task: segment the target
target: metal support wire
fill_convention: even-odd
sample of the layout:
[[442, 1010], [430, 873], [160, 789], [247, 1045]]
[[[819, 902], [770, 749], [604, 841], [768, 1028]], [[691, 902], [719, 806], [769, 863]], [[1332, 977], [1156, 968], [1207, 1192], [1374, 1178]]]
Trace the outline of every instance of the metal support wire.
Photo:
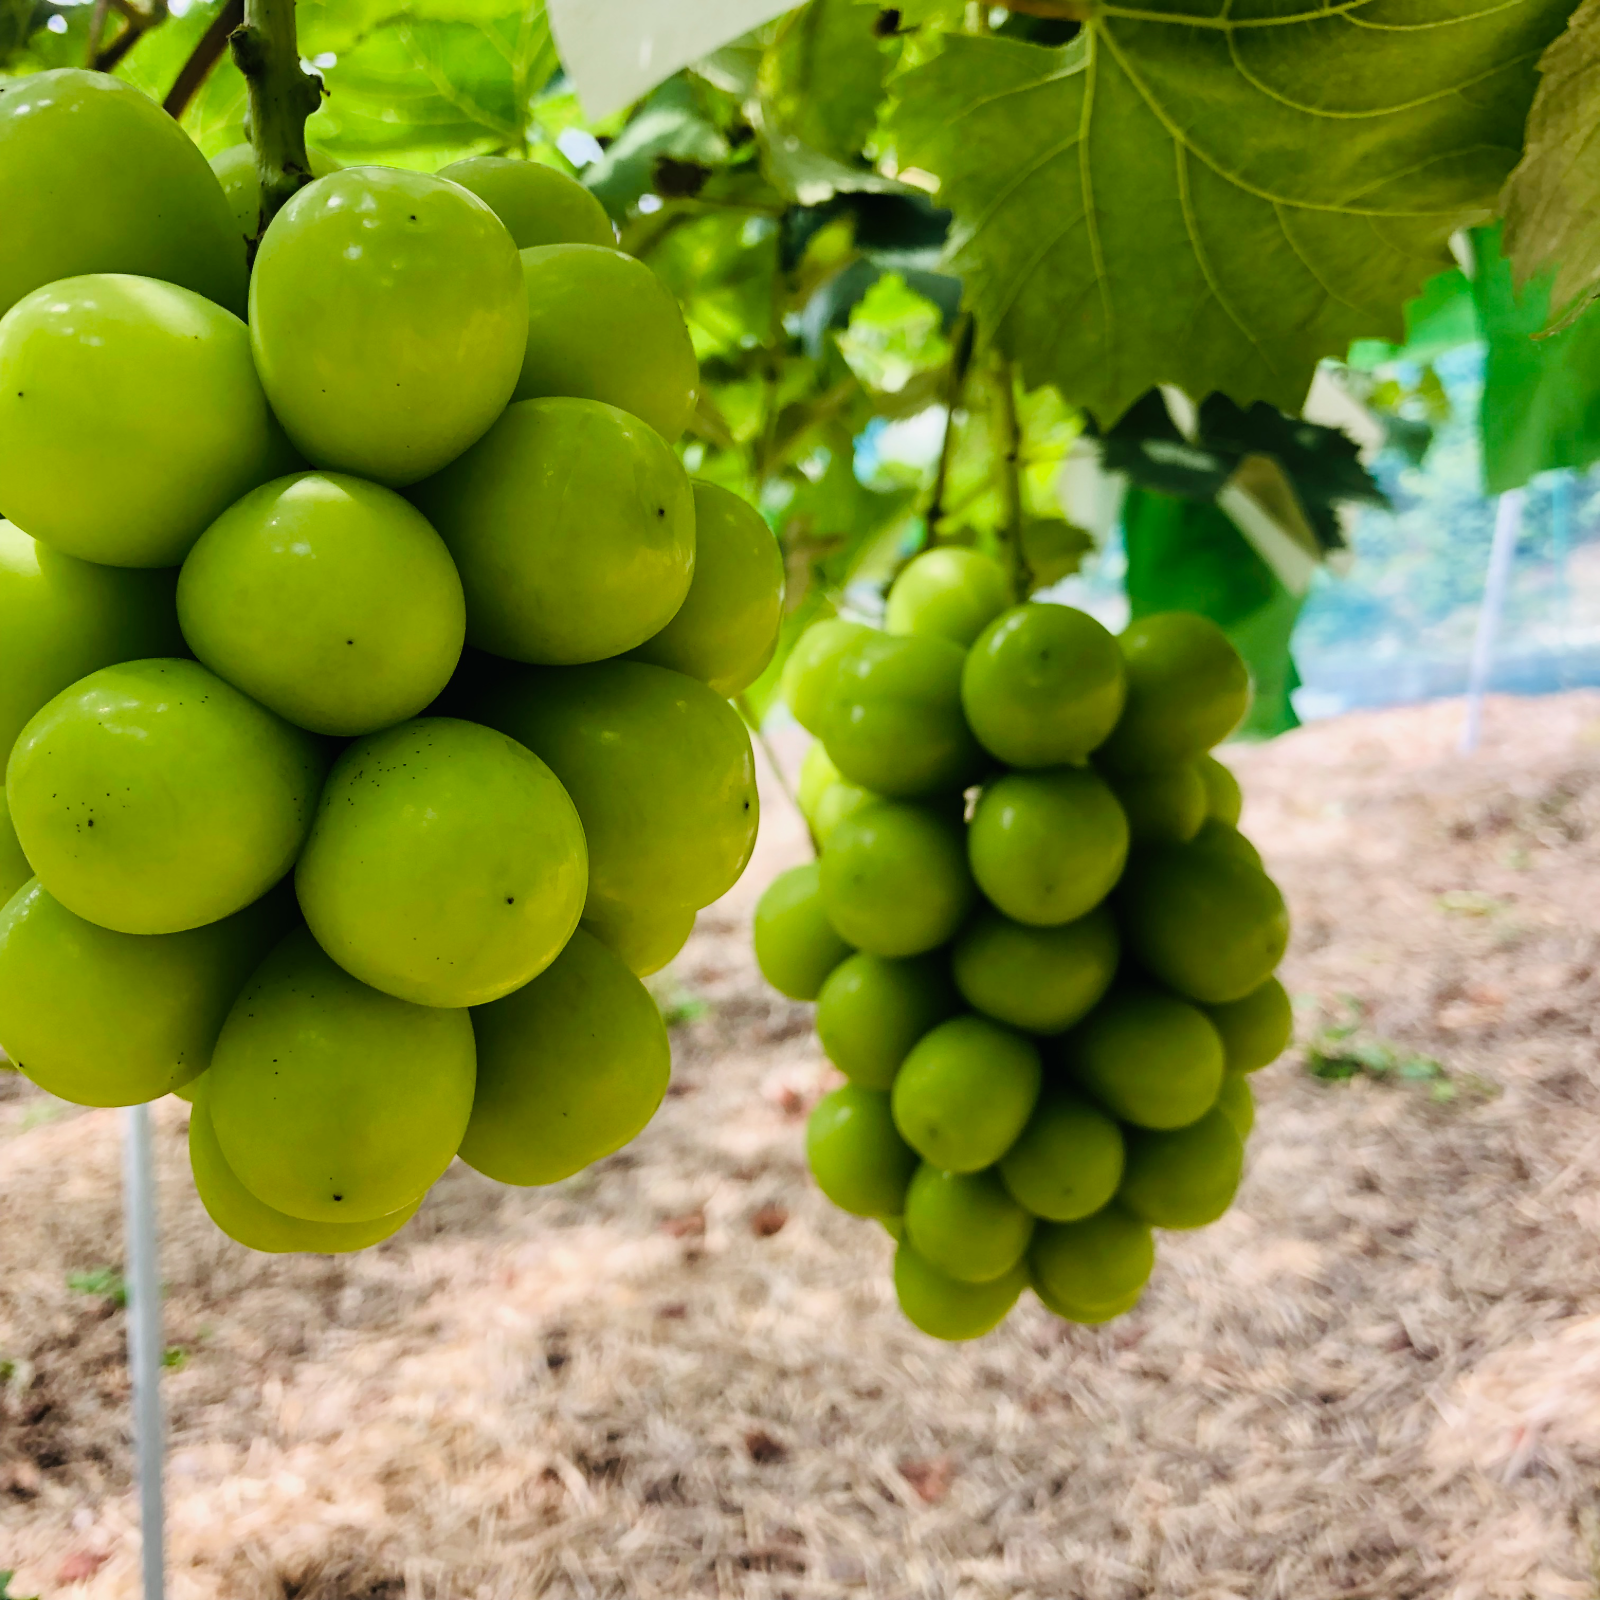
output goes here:
[[1506, 491], [1499, 497], [1484, 594], [1481, 605], [1471, 661], [1465, 720], [1460, 739], [1460, 751], [1466, 755], [1477, 751], [1481, 736], [1483, 703], [1492, 671], [1496, 645], [1512, 565], [1521, 531], [1523, 490]]
[[141, 1104], [127, 1108], [124, 1114], [125, 1284], [137, 1486], [139, 1492], [144, 1600], [165, 1600], [164, 1523], [164, 1433], [160, 1389], [163, 1348], [156, 1196], [149, 1107]]

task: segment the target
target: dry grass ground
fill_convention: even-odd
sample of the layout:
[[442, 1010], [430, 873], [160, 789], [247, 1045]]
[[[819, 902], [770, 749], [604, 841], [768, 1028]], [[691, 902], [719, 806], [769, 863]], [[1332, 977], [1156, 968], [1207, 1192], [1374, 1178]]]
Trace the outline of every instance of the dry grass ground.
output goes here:
[[[508, 1600], [534, 1596], [946, 1600], [1327, 1600], [1600, 1596], [1600, 696], [1493, 705], [1485, 753], [1470, 764], [1452, 754], [1458, 706], [1349, 717], [1236, 757], [1251, 796], [1247, 818], [1298, 915], [1288, 979], [1325, 1054], [1375, 1066], [1342, 1083], [1317, 1080], [1296, 1056], [1263, 1076], [1249, 1175], [1236, 1212], [1204, 1234], [1167, 1237], [1153, 1287], [1134, 1314], [1099, 1331], [1061, 1325], [1031, 1304], [975, 1346], [939, 1347], [899, 1320], [888, 1287], [889, 1240], [824, 1204], [801, 1167], [802, 1115], [828, 1079], [801, 1008], [763, 991], [745, 951], [749, 891], [708, 914], [676, 971], [704, 1012], [677, 1028], [674, 1094], [635, 1147], [552, 1191], [508, 1192], [456, 1168], [398, 1239], [355, 1259], [250, 1256], [210, 1230], [186, 1182], [179, 1102], [158, 1108], [170, 1370], [170, 1553], [174, 1600]], [[117, 1114], [71, 1111], [13, 1082], [0, 1115], [0, 1567], [16, 1566], [13, 1594], [104, 1600], [137, 1594], [121, 1312], [77, 1280], [119, 1260]], [[773, 798], [756, 886], [799, 845]]]

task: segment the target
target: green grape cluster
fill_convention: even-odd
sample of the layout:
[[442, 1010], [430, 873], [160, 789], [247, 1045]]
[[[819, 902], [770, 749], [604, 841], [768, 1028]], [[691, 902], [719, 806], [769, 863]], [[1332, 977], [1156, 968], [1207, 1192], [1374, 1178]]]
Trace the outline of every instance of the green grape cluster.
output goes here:
[[133, 1105], [173, 1091], [191, 1100], [190, 1159], [201, 1200], [223, 1231], [258, 1250], [356, 1250], [394, 1233], [456, 1155], [493, 1179], [526, 1186], [560, 1180], [634, 1138], [662, 1100], [670, 1067], [667, 1031], [642, 978], [665, 964], [748, 863], [758, 822], [751, 740], [729, 699], [755, 680], [776, 649], [783, 563], [765, 521], [728, 490], [688, 479], [674, 447], [696, 404], [697, 358], [677, 304], [645, 265], [621, 253], [599, 202], [565, 175], [525, 162], [475, 158], [433, 174], [329, 163], [272, 218], [247, 269], [262, 198], [251, 152], [225, 151], [213, 167], [148, 98], [105, 74], [55, 70], [0, 88], [0, 749], [0, 1046], [36, 1084], [83, 1105]]
[[1244, 664], [1216, 625], [1189, 612], [1147, 616], [1116, 638], [1082, 611], [1034, 601], [1013, 606], [1001, 565], [977, 551], [940, 546], [909, 562], [888, 593], [884, 631], [834, 618], [807, 629], [785, 666], [784, 691], [795, 716], [813, 735], [798, 793], [821, 856], [773, 881], [755, 912], [754, 949], [765, 977], [788, 997], [815, 1001], [818, 1040], [849, 1083], [822, 1098], [807, 1126], [807, 1160], [822, 1191], [845, 1211], [880, 1220], [898, 1242], [893, 1282], [904, 1314], [921, 1330], [944, 1339], [976, 1338], [999, 1324], [1027, 1286], [1059, 1317], [1103, 1323], [1135, 1305], [1154, 1266], [1154, 1230], [1199, 1228], [1221, 1217], [1235, 1195], [1255, 1108], [1247, 1077], [1282, 1053], [1293, 1031], [1288, 997], [1273, 974], [1289, 938], [1285, 902], [1237, 826], [1242, 795], [1231, 773], [1208, 753], [1243, 717], [1251, 690]]

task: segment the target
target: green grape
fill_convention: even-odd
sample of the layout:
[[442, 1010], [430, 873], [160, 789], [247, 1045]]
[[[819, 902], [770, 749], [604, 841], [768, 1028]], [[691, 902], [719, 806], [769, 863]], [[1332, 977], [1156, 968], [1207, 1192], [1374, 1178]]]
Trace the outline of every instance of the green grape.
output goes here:
[[1195, 763], [1185, 763], [1156, 771], [1124, 774], [1111, 770], [1104, 775], [1127, 818], [1131, 841], [1135, 846], [1154, 843], [1185, 842], [1195, 838], [1207, 818], [1207, 790]]
[[33, 880], [0, 913], [0, 1042], [13, 1062], [47, 1092], [74, 1103], [98, 1106], [132, 1105], [155, 1099], [205, 1072], [227, 1013], [255, 967], [294, 921], [292, 897], [284, 889], [218, 923], [178, 933], [145, 937], [103, 929], [71, 913]]
[[[261, 233], [262, 213], [261, 191], [256, 154], [250, 143], [242, 143], [226, 148], [210, 160], [210, 165], [228, 202], [236, 230], [244, 241], [254, 241]], [[320, 149], [307, 145], [310, 172], [314, 178], [324, 177], [341, 169], [342, 164]]]
[[1081, 763], [1111, 732], [1124, 705], [1125, 673], [1117, 641], [1095, 619], [1076, 609], [1031, 601], [1003, 612], [979, 635], [965, 661], [961, 695], [967, 718], [979, 742], [994, 756], [1014, 767], [1035, 768]]
[[1130, 984], [1114, 991], [1066, 1041], [1065, 1059], [1080, 1085], [1125, 1122], [1154, 1129], [1170, 1129], [1193, 1123], [1215, 1103], [1224, 1071], [1221, 1038], [1202, 1010], [1175, 996], [1141, 985]]
[[838, 1207], [855, 1215], [900, 1217], [907, 1189], [918, 1163], [915, 1153], [904, 1143], [893, 1122], [888, 1095], [849, 1084], [822, 1097], [809, 1117], [806, 1135], [807, 1163], [822, 1192]]
[[1090, 1322], [1106, 1320], [1131, 1306], [1146, 1285], [1154, 1265], [1154, 1241], [1149, 1225], [1115, 1203], [1081, 1220], [1041, 1224], [1035, 1231], [1028, 1255], [1033, 1287], [1047, 1307], [1072, 1320]]
[[467, 602], [467, 637], [474, 646], [511, 659], [543, 664], [578, 664], [613, 657], [652, 637], [683, 605], [695, 568], [695, 498], [688, 478], [674, 453], [648, 427], [618, 409], [587, 400], [553, 398], [511, 405], [476, 445], [411, 496], [442, 535], [460, 571]]
[[670, 1047], [665, 1024], [653, 998], [618, 955], [580, 929], [548, 969], [522, 989], [473, 1012], [478, 1064], [472, 1115], [458, 1153], [464, 1162], [499, 1182], [541, 1186], [564, 1179], [629, 1142], [644, 1128], [663, 1100], [670, 1074]]
[[447, 548], [421, 514], [395, 492], [349, 476], [309, 473], [265, 483], [229, 508], [202, 535], [183, 565], [176, 602], [184, 635], [195, 655], [218, 675], [298, 726], [329, 735], [358, 736], [415, 716], [441, 692], [460, 658], [466, 616], [461, 585]]
[[1208, 817], [1194, 836], [1192, 843], [1198, 846], [1220, 850], [1258, 870], [1263, 869], [1262, 859], [1257, 849], [1237, 828], [1215, 817]]
[[1288, 915], [1280, 891], [1264, 872], [1229, 852], [1198, 844], [1153, 846], [1134, 855], [1118, 888], [1117, 906], [1126, 946], [1148, 971], [1182, 994], [1208, 1005], [1239, 1000], [1268, 979], [1286, 951], [1289, 931]]
[[188, 1147], [193, 1179], [202, 1205], [217, 1227], [232, 1240], [258, 1252], [334, 1254], [362, 1250], [391, 1236], [413, 1216], [421, 1203], [421, 1196], [390, 1215], [367, 1221], [348, 1223], [304, 1220], [271, 1208], [246, 1189], [224, 1159], [212, 1122], [206, 1094], [195, 1096], [190, 1117]]
[[603, 206], [582, 184], [557, 169], [532, 160], [483, 156], [456, 161], [440, 169], [438, 176], [468, 188], [495, 211], [520, 249], [567, 243], [614, 246], [617, 234]]
[[176, 283], [242, 315], [246, 296], [246, 254], [226, 198], [205, 159], [178, 123], [145, 95], [107, 73], [63, 68], [0, 82], [0, 216], [5, 219], [5, 247], [0, 256], [0, 314], [40, 286], [88, 273], [129, 273]]
[[909, 1243], [901, 1242], [897, 1248], [894, 1266], [894, 1282], [897, 1299], [904, 1315], [923, 1333], [950, 1342], [973, 1340], [993, 1330], [1008, 1314], [1028, 1281], [1027, 1268], [1020, 1263], [1004, 1276], [987, 1283], [964, 1283], [945, 1274], [923, 1259]]
[[774, 879], [762, 895], [754, 913], [754, 947], [761, 973], [780, 993], [797, 1000], [815, 1000], [829, 975], [852, 951], [830, 923], [822, 900], [820, 864], [814, 861], [787, 870]]
[[1241, 787], [1231, 770], [1213, 756], [1208, 754], [1200, 757], [1196, 764], [1207, 794], [1207, 815], [1237, 829], [1242, 811], [1243, 799]]
[[866, 1088], [888, 1091], [901, 1064], [918, 1039], [959, 1009], [943, 959], [935, 955], [891, 960], [862, 952], [848, 956], [829, 975], [818, 994], [815, 1024], [818, 1039], [830, 1060], [855, 1083]]
[[1217, 1105], [1233, 1126], [1241, 1141], [1247, 1140], [1253, 1128], [1255, 1120], [1255, 1102], [1248, 1075], [1230, 1070], [1225, 1074]]
[[1017, 923], [985, 907], [959, 932], [952, 950], [952, 968], [957, 988], [974, 1010], [1028, 1032], [1048, 1035], [1064, 1031], [1086, 1016], [1109, 988], [1118, 966], [1119, 940], [1114, 919], [1101, 907], [1072, 922], [1048, 928]]
[[879, 798], [868, 790], [841, 780], [826, 791], [818, 803], [813, 833], [819, 846], [825, 848], [839, 824]]
[[640, 662], [612, 661], [573, 668], [507, 670], [500, 684], [480, 698], [480, 718], [534, 750], [554, 771], [575, 803], [588, 842], [590, 891], [629, 903], [701, 907], [720, 897], [738, 880], [753, 850], [759, 818], [750, 734], [733, 708], [704, 685], [673, 672]]
[[892, 801], [873, 801], [838, 823], [829, 834], [821, 865], [822, 891], [830, 920], [850, 945], [887, 958], [918, 955], [947, 941], [958, 929], [976, 897], [958, 824], [925, 807]]
[[1043, 1093], [1025, 1129], [999, 1163], [998, 1172], [1012, 1198], [1035, 1216], [1054, 1222], [1076, 1221], [1092, 1214], [1110, 1202], [1120, 1182], [1124, 1163], [1124, 1141], [1117, 1123], [1088, 1101], [1066, 1089], [1052, 1086]]
[[965, 787], [981, 770], [983, 756], [966, 725], [959, 700], [963, 652], [945, 639], [924, 635], [897, 635], [869, 632], [838, 659], [833, 672], [829, 704], [823, 712], [819, 730], [834, 764], [848, 781], [893, 798], [918, 798]]
[[1047, 1310], [1061, 1319], [1088, 1326], [1100, 1325], [1116, 1319], [1134, 1308], [1142, 1297], [1143, 1288], [1134, 1291], [1120, 1300], [1092, 1308], [1073, 1304], [1050, 1294], [1034, 1281], [1035, 1293]]
[[304, 1220], [357, 1223], [385, 1217], [419, 1199], [450, 1164], [467, 1126], [474, 1094], [475, 1058], [472, 1023], [466, 1010], [418, 1006], [378, 992], [338, 968], [305, 930], [297, 930], [279, 944], [261, 965], [232, 1008], [213, 1053], [206, 1095], [222, 1157], [252, 1195], [273, 1208]]
[[6, 793], [18, 839], [46, 888], [69, 909], [100, 926], [126, 933], [175, 933], [221, 919], [255, 901], [290, 870], [306, 836], [326, 764], [324, 748], [192, 661], [156, 658], [102, 668], [56, 696], [26, 725], [10, 755]]
[[984, 1018], [966, 1014], [943, 1023], [926, 1033], [908, 1054], [894, 1080], [892, 1102], [895, 1124], [908, 1143], [931, 1165], [949, 1172], [973, 1172], [992, 1165], [1011, 1147], [1027, 1123], [1040, 1092], [1042, 1070], [1037, 1049], [1030, 1041]]
[[833, 678], [841, 659], [858, 642], [872, 636], [873, 630], [860, 623], [834, 617], [813, 624], [801, 635], [785, 662], [780, 685], [782, 697], [801, 726], [819, 737], [823, 719], [833, 700]]
[[645, 977], [663, 969], [682, 950], [694, 928], [696, 913], [694, 907], [642, 905], [599, 894], [591, 888], [584, 905], [580, 927], [617, 954], [637, 977]]
[[911, 560], [896, 577], [886, 597], [885, 630], [894, 635], [922, 634], [943, 638], [966, 650], [996, 615], [1010, 606], [1010, 582], [1004, 568], [991, 556], [955, 545], [928, 549]]
[[1223, 1041], [1226, 1068], [1229, 1073], [1251, 1073], [1267, 1066], [1286, 1050], [1293, 1038], [1294, 1020], [1290, 997], [1280, 981], [1273, 976], [1238, 1000], [1206, 1007], [1206, 1012]]
[[526, 331], [526, 301], [516, 247], [491, 208], [459, 186], [432, 176], [393, 168], [361, 167], [334, 173], [299, 190], [276, 215], [261, 242], [251, 278], [249, 323], [256, 364], [274, 411], [307, 462], [398, 487], [418, 481], [452, 461], [486, 431], [511, 398]]
[[895, 1216], [881, 1216], [876, 1218], [885, 1231], [897, 1244], [903, 1241], [905, 1233], [903, 1218]]
[[332, 769], [296, 871], [296, 891], [308, 925], [323, 949], [349, 973], [386, 994], [427, 1006], [456, 1007], [485, 1004], [522, 987], [550, 966], [578, 925], [587, 889], [586, 846], [577, 810], [554, 774], [536, 755], [497, 730], [455, 719], [425, 717], [361, 740], [346, 749]]
[[1124, 771], [1149, 771], [1196, 759], [1224, 739], [1237, 726], [1248, 708], [1251, 691], [1248, 669], [1221, 629], [1207, 618], [1191, 612], [1165, 612], [1135, 620], [1118, 639], [1127, 675], [1127, 701], [1121, 718], [1100, 751], [1106, 764]]
[[686, 598], [668, 623], [630, 653], [635, 657], [694, 676], [724, 697], [732, 698], [754, 683], [771, 661], [778, 642], [785, 578], [782, 552], [769, 526], [756, 510], [737, 495], [714, 484], [694, 482], [694, 573]]
[[33, 877], [33, 871], [22, 850], [12, 826], [3, 786], [0, 786], [0, 909], [25, 884]]
[[693, 343], [672, 293], [643, 261], [608, 246], [564, 242], [521, 251], [529, 316], [525, 351], [514, 399], [562, 396], [605, 402], [638, 417], [672, 445], [689, 424], [697, 400], [699, 373]]
[[796, 792], [799, 809], [814, 832], [818, 804], [828, 789], [843, 779], [829, 757], [821, 740], [813, 740], [808, 747], [800, 768]]
[[1189, 1229], [1204, 1226], [1222, 1217], [1234, 1199], [1242, 1173], [1243, 1142], [1233, 1120], [1220, 1105], [1186, 1127], [1161, 1131], [1131, 1129], [1128, 1134], [1125, 1170], [1118, 1197], [1121, 1204], [1153, 1226], [1168, 1229]]
[[992, 1170], [973, 1173], [945, 1172], [923, 1163], [913, 1177], [906, 1195], [903, 1222], [906, 1236], [920, 1257], [936, 1269], [964, 1283], [990, 1282], [1011, 1273], [1024, 1256], [1033, 1231], [1034, 1218], [1017, 1204]]
[[299, 463], [270, 410], [252, 364], [248, 330], [237, 317], [190, 290], [148, 278], [99, 274], [56, 282], [20, 300], [0, 322], [0, 511], [39, 541], [89, 561], [123, 567], [177, 566], [209, 523], [243, 493]]
[[100, 668], [124, 661], [178, 654], [184, 648], [174, 605], [175, 574], [168, 571], [139, 571], [94, 565], [41, 545], [8, 522], [0, 521], [0, 761], [6, 756], [28, 720], [58, 693]]
[[1067, 768], [1055, 771], [1008, 773], [983, 788], [968, 831], [968, 853], [974, 879], [989, 901], [1013, 920], [1038, 926], [1052, 926], [1076, 920], [1101, 902], [1120, 878], [1128, 852], [1128, 823], [1109, 787], [1092, 771]]

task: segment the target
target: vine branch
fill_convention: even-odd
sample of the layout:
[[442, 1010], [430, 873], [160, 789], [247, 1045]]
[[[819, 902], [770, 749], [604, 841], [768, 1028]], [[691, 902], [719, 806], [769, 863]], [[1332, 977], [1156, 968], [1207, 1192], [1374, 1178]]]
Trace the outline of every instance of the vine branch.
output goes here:
[[962, 312], [953, 325], [951, 354], [946, 370], [944, 400], [946, 415], [943, 435], [929, 502], [924, 518], [929, 548], [938, 542], [938, 524], [945, 511], [945, 496], [957, 438], [955, 418], [964, 388], [974, 341], [974, 325], [971, 313]]
[[1013, 361], [1003, 360], [997, 363], [995, 388], [996, 462], [999, 475], [999, 488], [1004, 516], [1002, 535], [1014, 601], [1025, 601], [1032, 587], [1032, 576], [1023, 546], [1024, 516], [1020, 475], [1021, 434], [1016, 403], [1016, 376]]
[[301, 66], [297, 48], [294, 0], [244, 0], [244, 23], [227, 37], [233, 59], [248, 84], [249, 104], [245, 128], [255, 151], [262, 201], [258, 241], [279, 209], [311, 178], [304, 136], [305, 121], [321, 104], [322, 80]]
[[227, 46], [229, 37], [244, 21], [244, 0], [227, 0], [183, 65], [163, 103], [163, 108], [175, 119], [180, 119]]

